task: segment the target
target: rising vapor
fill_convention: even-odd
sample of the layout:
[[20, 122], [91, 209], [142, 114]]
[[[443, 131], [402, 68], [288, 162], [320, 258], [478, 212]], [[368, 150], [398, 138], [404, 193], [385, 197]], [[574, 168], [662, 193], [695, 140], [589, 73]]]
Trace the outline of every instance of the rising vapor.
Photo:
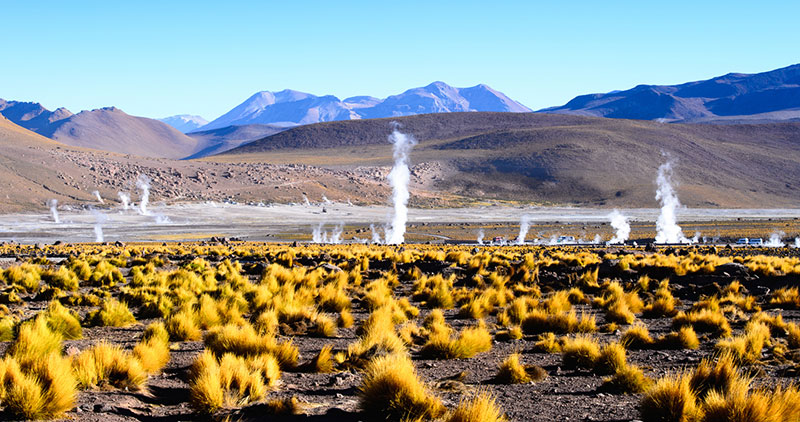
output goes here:
[[149, 212], [147, 208], [149, 200], [150, 182], [150, 178], [144, 174], [140, 174], [136, 182], [136, 186], [141, 191], [141, 197], [139, 207], [139, 213], [143, 215], [149, 215]]
[[670, 159], [659, 167], [658, 174], [656, 182], [658, 186], [655, 199], [661, 202], [661, 212], [656, 223], [657, 234], [654, 242], [660, 244], [671, 243], [689, 243], [689, 239], [685, 237], [680, 226], [676, 223], [676, 210], [681, 206], [673, 185], [672, 177], [673, 173], [672, 169], [673, 161]]
[[525, 243], [525, 239], [529, 230], [530, 226], [530, 216], [526, 215], [523, 215], [520, 222], [520, 228], [518, 236], [516, 240], [516, 245], [522, 245]]
[[51, 214], [52, 217], [55, 223], [60, 223], [60, 221], [59, 214], [57, 209], [58, 201], [55, 199], [53, 199], [49, 201], [49, 206]]
[[401, 133], [395, 128], [388, 140], [393, 144], [393, 150], [394, 164], [388, 178], [393, 190], [392, 201], [393, 199], [394, 213], [390, 227], [386, 234], [386, 244], [400, 244], [404, 242], [404, 238], [408, 216], [408, 210], [407, 205], [410, 195], [408, 187], [410, 180], [409, 155], [412, 149], [417, 143], [416, 139], [412, 136]]
[[631, 229], [627, 219], [619, 210], [615, 209], [609, 216], [611, 226], [615, 231], [613, 238], [607, 243], [612, 244], [620, 244], [626, 242], [630, 235]]
[[123, 210], [127, 211], [130, 207], [130, 195], [126, 192], [124, 192], [120, 191], [119, 193], [118, 191], [118, 196], [123, 206]]

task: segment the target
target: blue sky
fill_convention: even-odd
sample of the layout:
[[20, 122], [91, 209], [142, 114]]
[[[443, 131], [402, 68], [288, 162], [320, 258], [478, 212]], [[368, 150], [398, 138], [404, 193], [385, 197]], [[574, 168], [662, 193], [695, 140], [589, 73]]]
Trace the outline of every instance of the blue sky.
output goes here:
[[0, 98], [42, 102], [48, 109], [64, 106], [74, 111], [114, 105], [131, 114], [152, 117], [189, 113], [214, 119], [257, 91], [289, 88], [321, 95], [332, 94], [342, 98], [357, 95], [387, 96], [438, 80], [460, 87], [485, 83], [534, 109], [563, 104], [576, 95], [629, 88], [641, 83], [669, 84], [709, 78], [730, 72], [756, 73], [800, 62], [800, 1], [674, 1], [670, 2], [606, 1], [540, 2], [536, 1], [378, 2], [373, 1], [221, 2], [181, 1], [36, 1], [0, 0], [3, 41], [0, 45]]

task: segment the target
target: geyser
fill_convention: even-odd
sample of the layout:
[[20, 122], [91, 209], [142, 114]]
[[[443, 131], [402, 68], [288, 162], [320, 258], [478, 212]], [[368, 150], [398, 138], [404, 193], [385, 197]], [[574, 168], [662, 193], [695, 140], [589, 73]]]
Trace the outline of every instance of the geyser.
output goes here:
[[139, 213], [143, 215], [149, 215], [147, 208], [149, 200], [150, 182], [150, 178], [144, 174], [140, 174], [136, 181], [136, 185], [140, 192], [141, 197], [139, 207]]
[[669, 160], [659, 167], [656, 181], [658, 186], [655, 199], [661, 202], [661, 211], [656, 223], [657, 235], [656, 233], [655, 243], [660, 244], [690, 243], [684, 235], [681, 228], [676, 221], [676, 210], [681, 206], [673, 186], [672, 177], [673, 173], [672, 168], [672, 160]]
[[100, 243], [104, 242], [104, 236], [102, 226], [107, 220], [108, 218], [106, 215], [95, 209], [91, 207], [91, 211], [95, 218], [94, 232], [95, 234], [95, 242]]
[[123, 210], [128, 210], [130, 207], [130, 195], [126, 192], [124, 192], [120, 191], [119, 193], [118, 191], [118, 196], [123, 206]]
[[522, 245], [525, 243], [525, 239], [529, 230], [530, 226], [530, 216], [526, 215], [523, 215], [520, 222], [520, 228], [518, 236], [516, 240], [516, 245]]
[[477, 234], [477, 242], [479, 245], [483, 245], [484, 242], [483, 242], [485, 235], [484, 230], [480, 228]]
[[408, 216], [408, 210], [407, 205], [410, 195], [408, 188], [410, 180], [409, 157], [410, 152], [417, 143], [416, 139], [412, 136], [401, 133], [395, 128], [389, 137], [389, 141], [393, 144], [393, 150], [394, 164], [392, 169], [388, 176], [390, 184], [393, 190], [393, 194], [392, 198], [393, 202], [394, 212], [390, 227], [386, 234], [386, 244], [400, 244], [404, 242], [404, 238]]
[[631, 230], [630, 225], [627, 220], [627, 219], [619, 210], [615, 209], [609, 216], [611, 226], [615, 231], [615, 233], [611, 240], [609, 240], [608, 244], [621, 244], [628, 240]]
[[104, 204], [104, 201], [100, 194], [98, 190], [94, 190], [92, 193], [100, 204]]
[[58, 201], [55, 199], [53, 199], [49, 201], [49, 206], [51, 214], [52, 217], [55, 223], [60, 223], [60, 221], [59, 214], [57, 209]]

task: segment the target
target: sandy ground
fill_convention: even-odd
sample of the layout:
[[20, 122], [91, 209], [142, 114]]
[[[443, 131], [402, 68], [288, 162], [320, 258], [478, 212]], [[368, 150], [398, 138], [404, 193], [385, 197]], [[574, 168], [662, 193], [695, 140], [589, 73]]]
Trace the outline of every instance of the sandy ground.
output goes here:
[[[99, 225], [105, 242], [174, 241], [204, 240], [214, 236], [256, 241], [305, 240], [300, 234], [310, 235], [312, 228], [322, 224], [329, 230], [339, 224], [355, 227], [381, 226], [391, 220], [392, 208], [384, 206], [355, 206], [337, 203], [324, 204], [255, 206], [213, 203], [208, 202], [178, 205], [155, 205], [148, 208], [148, 216], [135, 211], [116, 208], [90, 210], [65, 207], [59, 210], [60, 223], [55, 223], [49, 212], [30, 214], [12, 214], [0, 215], [0, 241], [25, 243], [80, 242], [93, 242], [98, 239], [95, 229]], [[596, 224], [598, 228], [597, 232], [586, 231], [588, 238], [605, 233], [599, 225], [609, 222], [607, 209], [577, 208], [488, 206], [484, 207], [437, 209], [409, 209], [409, 232], [419, 231], [419, 227], [426, 225], [483, 225], [495, 223], [505, 223], [515, 227], [523, 216], [529, 216], [535, 234], [536, 225], [555, 222], [563, 224]], [[707, 209], [684, 208], [678, 211], [678, 221], [725, 222], [771, 220], [790, 221], [800, 219], [800, 209]], [[635, 224], [651, 224], [658, 219], [659, 209], [626, 209], [621, 211]], [[368, 239], [371, 233], [360, 230], [352, 237]], [[447, 234], [436, 236], [435, 232], [428, 235], [432, 239], [448, 239]]]

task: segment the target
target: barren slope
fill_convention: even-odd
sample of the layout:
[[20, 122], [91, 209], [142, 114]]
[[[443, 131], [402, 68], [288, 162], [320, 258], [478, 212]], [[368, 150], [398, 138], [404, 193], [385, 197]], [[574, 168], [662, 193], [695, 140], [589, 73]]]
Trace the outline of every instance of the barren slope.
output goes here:
[[401, 118], [325, 123], [294, 128], [235, 149], [211, 160], [229, 162], [299, 163], [343, 167], [391, 164], [391, 151], [387, 139], [394, 122], [399, 123], [402, 131], [412, 134], [422, 143], [412, 152], [412, 162], [417, 164], [414, 181], [426, 189], [469, 197], [527, 200], [542, 203], [565, 203], [637, 207], [656, 206], [653, 181], [658, 167], [668, 155], [677, 160], [676, 171], [681, 199], [689, 206], [734, 207], [800, 206], [800, 196], [796, 191], [800, 178], [800, 123], [748, 125], [686, 125], [562, 115], [495, 113], [454, 113], [414, 116]]

